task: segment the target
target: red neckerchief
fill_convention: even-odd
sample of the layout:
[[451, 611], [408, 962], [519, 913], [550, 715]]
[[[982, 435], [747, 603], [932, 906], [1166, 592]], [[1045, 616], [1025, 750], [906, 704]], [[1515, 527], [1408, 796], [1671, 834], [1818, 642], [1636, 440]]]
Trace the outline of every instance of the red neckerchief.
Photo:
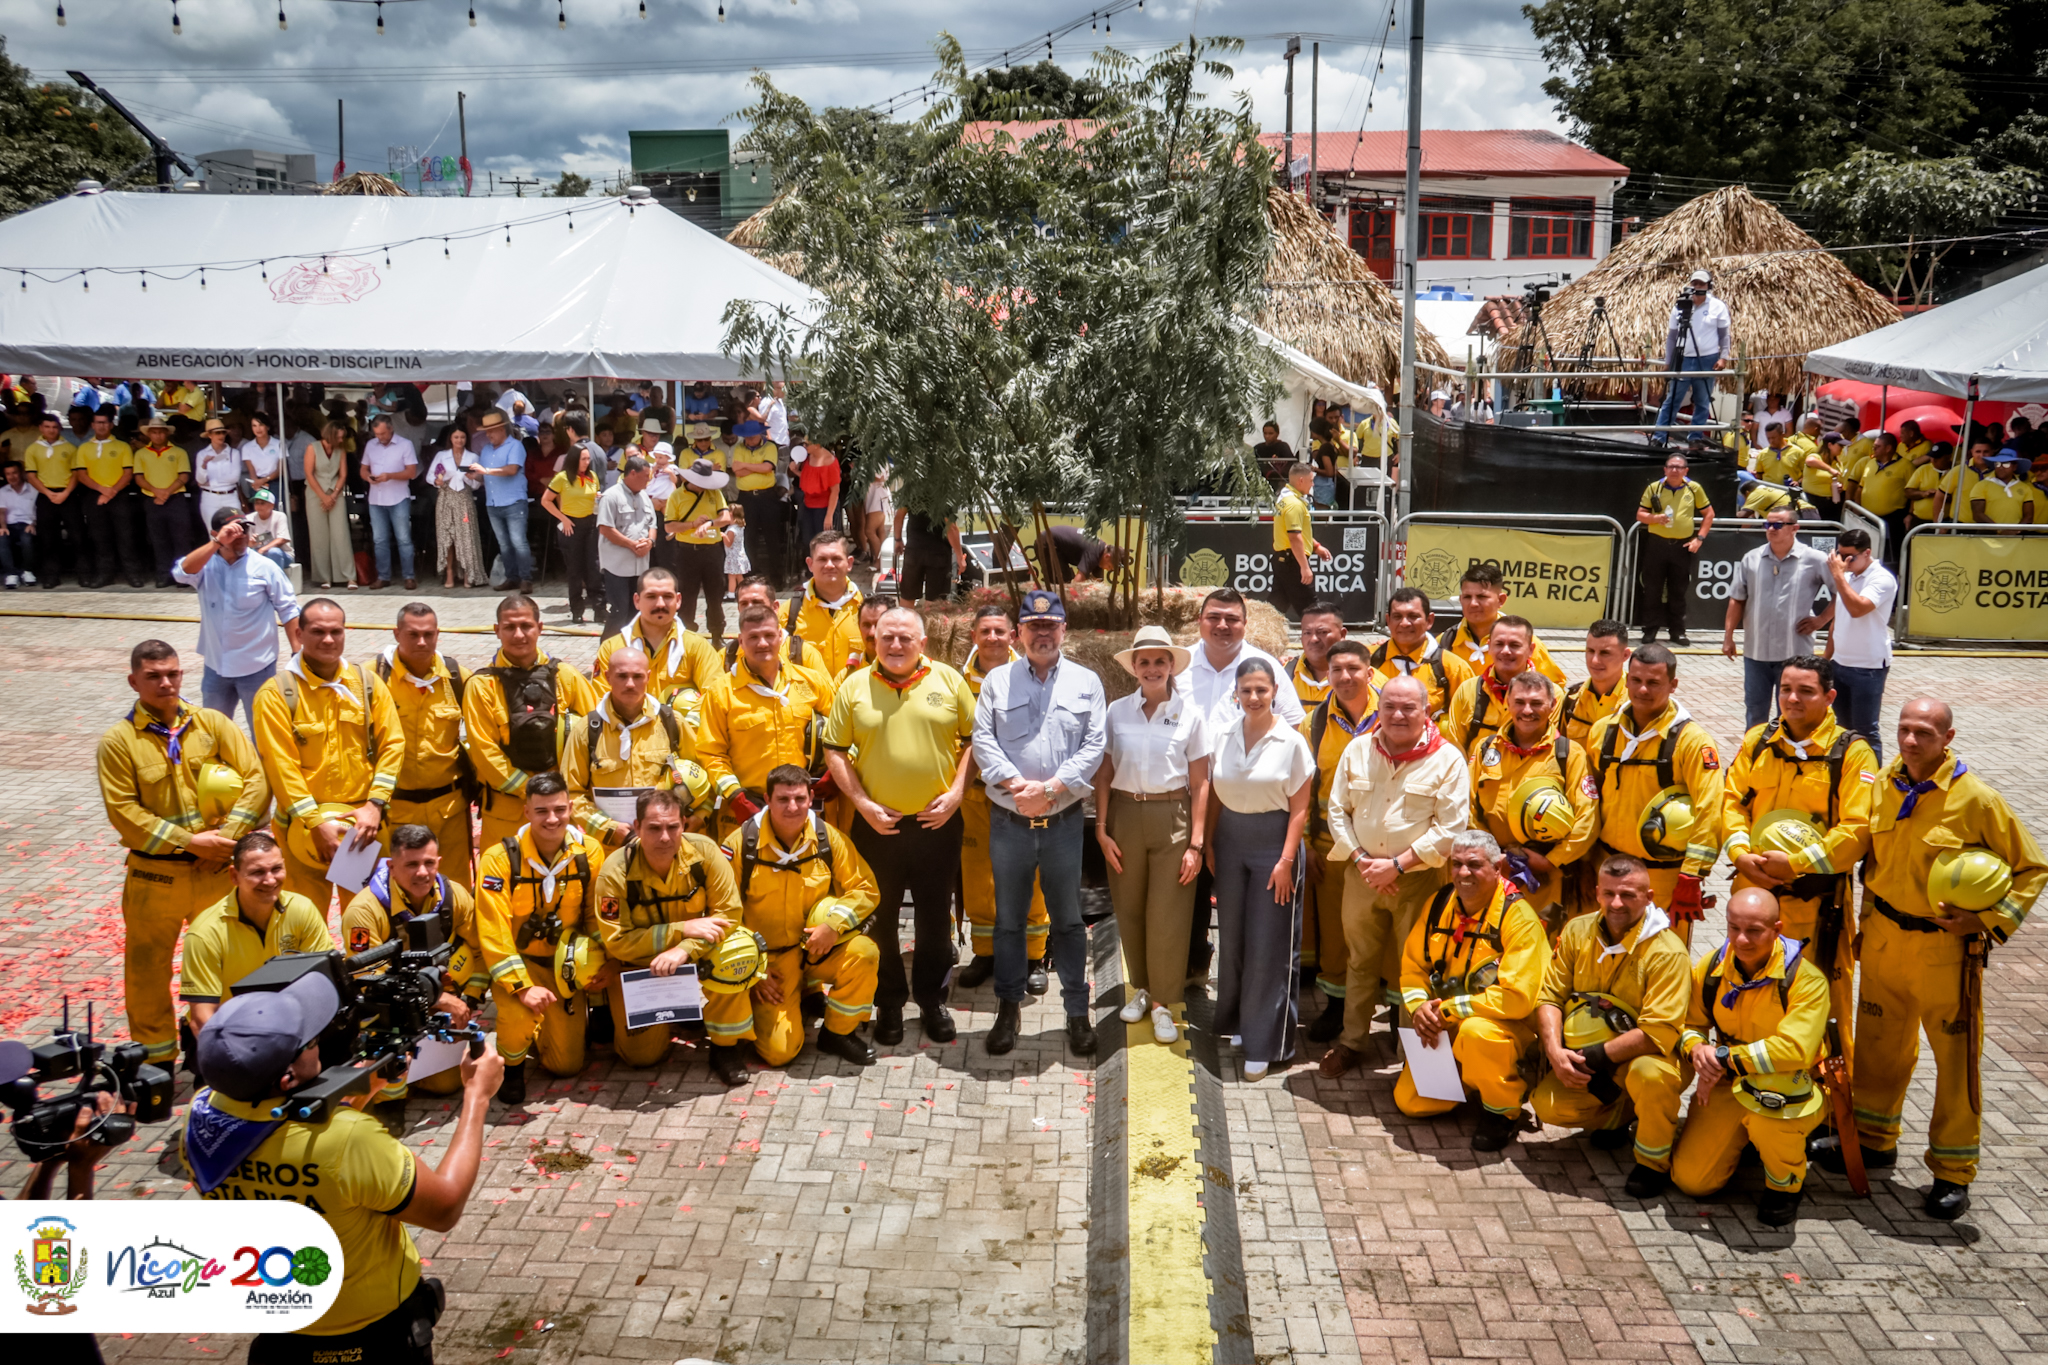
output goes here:
[[[1451, 944], [1454, 952], [1463, 946], [1466, 936], [1483, 930], [1493, 908], [1494, 900], [1490, 898], [1488, 903], [1478, 915], [1468, 917], [1465, 913], [1463, 903], [1454, 892], [1452, 900], [1458, 915], [1451, 932]], [[1504, 912], [1508, 901], [1517, 893], [1511, 889], [1504, 889], [1499, 897]]]
[[1508, 685], [1497, 681], [1493, 668], [1489, 668], [1479, 676], [1482, 685], [1488, 693], [1498, 703], [1505, 704], [1508, 696]]
[[913, 687], [930, 674], [931, 665], [920, 656], [920, 664], [906, 680], [898, 682], [887, 676], [878, 663], [872, 668], [872, 673], [875, 678], [895, 690], [900, 694]]
[[1550, 751], [1554, 745], [1554, 732], [1548, 733], [1535, 745], [1525, 748], [1515, 743], [1511, 737], [1511, 731], [1503, 730], [1498, 735], [1502, 747], [1508, 752], [1518, 757], [1527, 757]]
[[1386, 746], [1383, 733], [1375, 735], [1374, 743], [1379, 752], [1395, 767], [1410, 761], [1426, 757], [1435, 752], [1442, 743], [1442, 737], [1433, 723], [1425, 721], [1424, 738], [1414, 747], [1400, 754], [1393, 753]]

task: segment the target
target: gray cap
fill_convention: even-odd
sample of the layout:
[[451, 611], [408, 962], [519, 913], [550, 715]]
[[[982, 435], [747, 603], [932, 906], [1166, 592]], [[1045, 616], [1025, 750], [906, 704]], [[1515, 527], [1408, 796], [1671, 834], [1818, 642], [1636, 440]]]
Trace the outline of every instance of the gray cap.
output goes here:
[[208, 1086], [233, 1099], [249, 1104], [279, 1093], [279, 1081], [302, 1051], [321, 1035], [338, 1012], [340, 1003], [335, 986], [323, 972], [309, 972], [281, 991], [261, 991], [234, 997], [221, 1006], [200, 1032], [197, 1042], [197, 1064]]

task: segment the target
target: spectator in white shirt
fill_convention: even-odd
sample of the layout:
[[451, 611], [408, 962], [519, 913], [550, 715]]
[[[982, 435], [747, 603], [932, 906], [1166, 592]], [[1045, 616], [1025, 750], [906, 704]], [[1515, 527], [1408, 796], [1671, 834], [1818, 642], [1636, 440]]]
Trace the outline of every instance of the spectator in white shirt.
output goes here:
[[361, 465], [364, 477], [370, 485], [368, 497], [378, 581], [369, 586], [375, 590], [389, 586], [393, 576], [392, 551], [394, 538], [398, 548], [398, 572], [408, 590], [416, 589], [411, 522], [411, 481], [419, 473], [417, 452], [410, 440], [393, 435], [393, 421], [382, 413], [372, 420], [372, 439], [364, 444]]
[[1155, 1040], [1168, 1045], [1180, 1036], [1173, 1011], [1184, 1002], [1186, 948], [1196, 881], [1204, 860], [1210, 742], [1202, 712], [1174, 686], [1174, 678], [1191, 664], [1190, 650], [1173, 644], [1164, 627], [1148, 626], [1138, 630], [1131, 647], [1114, 657], [1140, 683], [1140, 689], [1109, 704], [1106, 714], [1107, 746], [1095, 783], [1097, 839], [1105, 859], [1125, 962], [1127, 1000], [1120, 1014], [1125, 1023], [1138, 1023], [1150, 1011]]
[[207, 443], [200, 447], [193, 457], [195, 482], [199, 490], [200, 515], [203, 524], [210, 526], [215, 513], [224, 508], [240, 513], [241, 458], [238, 450], [231, 446], [227, 428], [219, 418], [207, 418], [202, 429]]
[[784, 400], [785, 384], [781, 381], [776, 381], [771, 384], [769, 392], [761, 396], [755, 408], [756, 416], [766, 427], [770, 442], [779, 450], [786, 449], [790, 442], [788, 415]]
[[281, 569], [289, 569], [292, 563], [292, 542], [289, 518], [277, 509], [274, 496], [268, 489], [259, 489], [253, 496], [253, 510], [244, 520], [250, 550], [269, 559]]
[[1873, 557], [1870, 532], [1854, 526], [1838, 535], [1835, 553], [1828, 557], [1827, 568], [1832, 581], [1833, 601], [1827, 611], [1830, 618], [1830, 656], [1835, 667], [1835, 718], [1845, 729], [1866, 738], [1879, 762], [1883, 761], [1880, 716], [1892, 653], [1889, 624], [1899, 588], [1895, 576]]
[[256, 492], [268, 490], [274, 502], [281, 496], [280, 481], [281, 468], [286, 456], [285, 444], [273, 434], [269, 418], [261, 413], [249, 418], [251, 437], [240, 446], [239, 454], [242, 470], [241, 484], [244, 495], [253, 501]]
[[25, 481], [22, 464], [10, 459], [0, 469], [4, 471], [4, 485], [0, 485], [0, 577], [6, 589], [16, 589], [24, 580], [31, 586], [37, 581], [32, 569], [32, 560], [37, 505], [35, 489]]

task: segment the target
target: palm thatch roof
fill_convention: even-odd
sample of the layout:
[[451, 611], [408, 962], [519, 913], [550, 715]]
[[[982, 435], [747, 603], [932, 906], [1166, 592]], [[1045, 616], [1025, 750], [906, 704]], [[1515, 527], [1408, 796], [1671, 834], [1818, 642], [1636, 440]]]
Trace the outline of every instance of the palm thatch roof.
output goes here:
[[803, 255], [799, 252], [776, 252], [769, 249], [766, 240], [766, 221], [769, 211], [781, 201], [779, 196], [740, 222], [727, 235], [726, 239], [730, 244], [742, 248], [776, 269], [795, 278], [802, 278]]
[[[1268, 265], [1266, 302], [1254, 321], [1259, 327], [1309, 355], [1343, 377], [1357, 383], [1377, 383], [1390, 395], [1399, 393], [1402, 311], [1398, 297], [1302, 197], [1274, 186], [1268, 193], [1268, 218], [1273, 234], [1273, 251]], [[1447, 366], [1450, 358], [1434, 336], [1418, 327], [1418, 359]]]
[[[1650, 369], [1662, 369], [1665, 334], [1672, 304], [1691, 272], [1704, 266], [1714, 272], [1716, 293], [1731, 311], [1733, 346], [1746, 360], [1748, 388], [1798, 391], [1806, 353], [1899, 321], [1899, 310], [1770, 204], [1738, 184], [1698, 197], [1617, 245], [1600, 264], [1556, 293], [1541, 315], [1550, 346], [1561, 361], [1581, 354], [1596, 298], [1603, 298], [1614, 341], [1600, 328], [1594, 355], [1610, 355], [1615, 341], [1622, 356], [1648, 358]], [[1501, 368], [1549, 368], [1532, 325], [1501, 339]]]
[[354, 172], [333, 183], [319, 187], [319, 192], [328, 195], [359, 195], [393, 197], [412, 197], [408, 191], [387, 176], [372, 172]]

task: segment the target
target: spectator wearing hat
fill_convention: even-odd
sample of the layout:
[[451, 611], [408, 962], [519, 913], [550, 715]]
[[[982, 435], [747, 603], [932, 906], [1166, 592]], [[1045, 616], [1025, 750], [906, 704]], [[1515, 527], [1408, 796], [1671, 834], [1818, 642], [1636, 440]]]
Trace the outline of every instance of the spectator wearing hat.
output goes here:
[[171, 443], [171, 421], [165, 414], [151, 413], [142, 420], [143, 444], [132, 451], [136, 483], [144, 498], [144, 523], [156, 588], [173, 587], [172, 567], [194, 538], [192, 501], [187, 490], [191, 475], [191, 463], [186, 450]]
[[[1726, 304], [1712, 294], [1712, 275], [1702, 268], [1691, 273], [1684, 300], [1673, 306], [1667, 325], [1666, 368], [1677, 373], [1707, 376], [1725, 368], [1731, 340], [1732, 320]], [[1670, 380], [1651, 443], [1662, 447], [1668, 440], [1668, 431], [1689, 393], [1693, 426], [1711, 422], [1711, 405], [1715, 381], [1711, 376]]]
[[722, 491], [731, 479], [710, 459], [699, 457], [677, 472], [680, 481], [664, 506], [665, 528], [675, 543], [675, 570], [681, 601], [679, 612], [688, 631], [696, 632], [696, 600], [701, 593], [705, 601], [707, 622], [713, 644], [722, 647], [725, 618], [723, 599], [725, 586], [723, 534], [733, 517]]
[[785, 587], [784, 561], [787, 541], [786, 506], [777, 484], [777, 449], [765, 442], [768, 430], [764, 423], [749, 418], [733, 428], [737, 443], [730, 449], [728, 465], [734, 477], [737, 499], [746, 516], [744, 536], [748, 558], [755, 571], [764, 574], [778, 593]]
[[1094, 672], [1061, 656], [1066, 632], [1066, 610], [1057, 594], [1036, 588], [1026, 593], [1018, 616], [1023, 656], [988, 673], [975, 709], [972, 746], [991, 805], [989, 855], [994, 884], [996, 923], [993, 941], [998, 1015], [987, 1039], [988, 1052], [1000, 1055], [1014, 1047], [1027, 987], [1026, 921], [1035, 885], [1042, 891], [1050, 922], [1050, 954], [1060, 979], [1069, 1047], [1081, 1056], [1096, 1049], [1088, 988], [1087, 935], [1079, 910], [1085, 804], [1106, 746], [1106, 703], [1101, 681]]
[[396, 571], [408, 591], [416, 588], [411, 521], [411, 481], [419, 472], [417, 451], [409, 439], [395, 435], [391, 416], [381, 413], [372, 420], [372, 438], [362, 446], [361, 470], [369, 485], [368, 504], [374, 542], [377, 579], [372, 588], [388, 587], [394, 572], [393, 541], [397, 542]]
[[1173, 683], [1191, 664], [1191, 650], [1175, 645], [1164, 627], [1145, 626], [1115, 659], [1139, 682], [1139, 689], [1106, 707], [1104, 761], [1095, 778], [1096, 835], [1105, 860], [1125, 963], [1126, 1001], [1119, 1017], [1126, 1023], [1137, 1024], [1150, 1012], [1155, 1041], [1168, 1045], [1179, 1037], [1175, 1009], [1183, 1004], [1195, 884], [1204, 856], [1211, 742], [1202, 712]]
[[2009, 446], [1998, 450], [1991, 460], [1991, 474], [1975, 483], [1969, 493], [1970, 521], [1988, 525], [2048, 525], [2048, 499], [2030, 480], [2030, 461], [2019, 451]]
[[522, 442], [515, 439], [510, 421], [501, 410], [485, 411], [478, 423], [478, 445], [473, 471], [483, 479], [487, 515], [500, 547], [507, 581], [517, 584], [520, 593], [531, 593], [533, 577], [533, 561], [528, 538], [529, 493], [525, 472], [526, 451]]
[[227, 426], [217, 416], [205, 419], [202, 432], [206, 442], [196, 450], [193, 459], [195, 484], [199, 491], [199, 514], [203, 524], [211, 526], [214, 513], [224, 508], [240, 513], [241, 461], [239, 451], [232, 446]]
[[256, 490], [253, 499], [253, 510], [244, 520], [251, 550], [267, 558], [281, 569], [288, 570], [293, 563], [290, 519], [277, 509], [274, 494], [267, 488]]
[[175, 582], [198, 589], [200, 608], [199, 651], [204, 661], [202, 696], [205, 707], [231, 716], [238, 701], [243, 705], [245, 722], [251, 722], [256, 692], [278, 669], [277, 626], [283, 626], [294, 654], [299, 650], [299, 606], [285, 571], [261, 554], [252, 554], [248, 527], [238, 509], [217, 508], [210, 524], [210, 539], [179, 561], [172, 571]]

